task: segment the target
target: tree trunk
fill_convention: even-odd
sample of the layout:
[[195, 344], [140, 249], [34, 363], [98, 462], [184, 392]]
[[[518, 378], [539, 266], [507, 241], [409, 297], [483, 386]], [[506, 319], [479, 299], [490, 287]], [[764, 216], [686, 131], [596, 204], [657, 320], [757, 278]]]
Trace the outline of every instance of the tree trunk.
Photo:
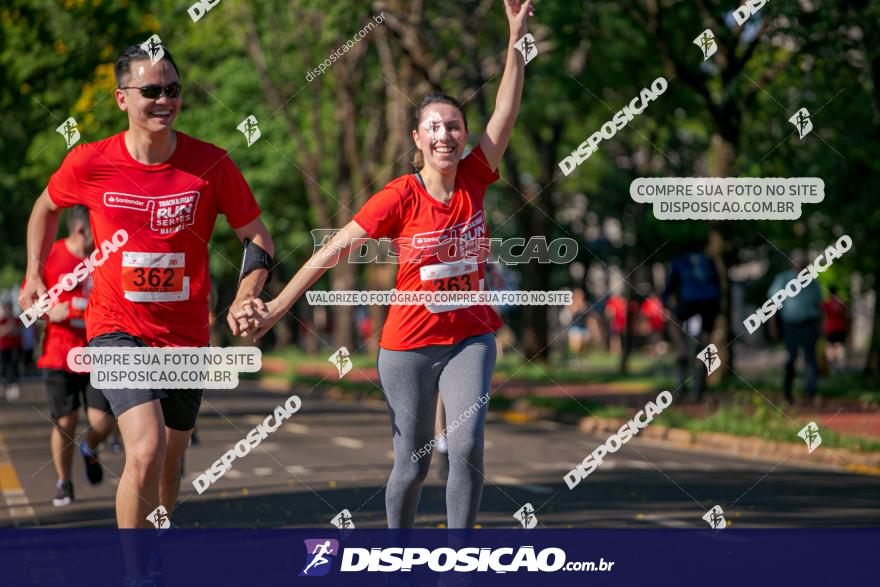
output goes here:
[[[730, 226], [722, 221], [710, 221], [710, 229], [707, 253], [715, 262], [718, 268], [721, 293], [721, 320], [709, 328], [710, 340], [716, 340], [724, 343], [717, 345], [721, 362], [734, 370], [733, 323], [732, 292], [727, 273], [727, 231]], [[713, 177], [730, 177], [735, 175], [737, 138], [717, 133], [712, 136], [709, 170], [709, 175]], [[730, 128], [726, 134], [730, 135], [736, 132]], [[721, 376], [729, 372], [727, 369], [721, 371]], [[737, 123], [733, 128], [739, 128]]]

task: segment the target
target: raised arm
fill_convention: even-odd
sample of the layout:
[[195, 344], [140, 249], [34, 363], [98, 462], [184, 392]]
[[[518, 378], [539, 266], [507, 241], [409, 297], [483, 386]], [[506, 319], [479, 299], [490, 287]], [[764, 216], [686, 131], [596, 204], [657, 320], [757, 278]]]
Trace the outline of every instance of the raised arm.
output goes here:
[[27, 263], [26, 282], [20, 293], [19, 304], [22, 309], [29, 309], [39, 297], [47, 291], [42, 278], [42, 269], [51, 248], [52, 243], [58, 230], [61, 212], [60, 208], [54, 204], [49, 195], [47, 187], [36, 201], [32, 210], [28, 223], [26, 241], [28, 259]]
[[518, 0], [503, 0], [508, 20], [510, 33], [505, 66], [496, 98], [495, 108], [486, 128], [486, 132], [481, 139], [480, 145], [492, 170], [497, 168], [508, 145], [519, 110], [524, 80], [525, 60], [514, 45], [527, 33], [527, 17], [532, 13], [531, 0], [522, 3]]
[[297, 272], [277, 297], [267, 303], [265, 309], [261, 309], [256, 317], [245, 309], [234, 316], [249, 325], [241, 331], [241, 336], [253, 335], [255, 341], [262, 337], [326, 271], [336, 264], [344, 252], [361, 239], [367, 236], [366, 232], [356, 221], [351, 221], [334, 235], [332, 239], [323, 245]]

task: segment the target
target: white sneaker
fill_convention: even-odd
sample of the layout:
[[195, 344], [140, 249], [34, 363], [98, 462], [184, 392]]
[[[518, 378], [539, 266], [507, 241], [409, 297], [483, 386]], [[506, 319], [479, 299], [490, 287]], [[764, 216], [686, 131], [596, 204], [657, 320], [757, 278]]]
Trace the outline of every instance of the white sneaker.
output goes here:
[[5, 393], [7, 402], [14, 402], [18, 400], [21, 394], [19, 385], [16, 383], [12, 383], [7, 385]]

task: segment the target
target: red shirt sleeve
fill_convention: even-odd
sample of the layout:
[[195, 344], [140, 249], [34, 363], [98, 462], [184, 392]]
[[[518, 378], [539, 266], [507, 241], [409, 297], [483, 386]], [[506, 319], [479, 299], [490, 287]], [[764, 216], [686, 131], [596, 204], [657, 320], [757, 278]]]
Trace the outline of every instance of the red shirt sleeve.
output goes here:
[[481, 147], [478, 145], [462, 160], [461, 165], [465, 165], [465, 172], [476, 178], [481, 188], [486, 187], [500, 178], [500, 176], [497, 171], [490, 168], [489, 164]]
[[83, 191], [80, 186], [78, 171], [84, 161], [86, 145], [78, 145], [68, 153], [58, 170], [51, 176], [48, 186], [49, 196], [56, 205], [63, 208], [85, 203], [82, 198]]
[[230, 225], [234, 229], [240, 228], [260, 216], [261, 211], [249, 186], [234, 162], [229, 157], [225, 152], [222, 159], [218, 165], [214, 180], [220, 212], [225, 215]]
[[403, 195], [399, 188], [386, 186], [383, 190], [373, 195], [354, 216], [354, 220], [364, 229], [371, 238], [378, 239], [385, 237], [396, 238], [402, 229], [404, 217], [402, 201]]

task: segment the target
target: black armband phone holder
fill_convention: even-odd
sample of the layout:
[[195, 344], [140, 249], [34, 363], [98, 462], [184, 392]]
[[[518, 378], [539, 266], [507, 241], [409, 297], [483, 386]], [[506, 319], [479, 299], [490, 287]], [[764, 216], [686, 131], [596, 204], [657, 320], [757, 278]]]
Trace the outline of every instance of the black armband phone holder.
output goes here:
[[244, 249], [241, 268], [239, 278], [239, 285], [244, 277], [251, 272], [258, 269], [266, 269], [268, 273], [266, 283], [271, 279], [272, 269], [272, 256], [259, 246], [249, 239], [244, 239]]

